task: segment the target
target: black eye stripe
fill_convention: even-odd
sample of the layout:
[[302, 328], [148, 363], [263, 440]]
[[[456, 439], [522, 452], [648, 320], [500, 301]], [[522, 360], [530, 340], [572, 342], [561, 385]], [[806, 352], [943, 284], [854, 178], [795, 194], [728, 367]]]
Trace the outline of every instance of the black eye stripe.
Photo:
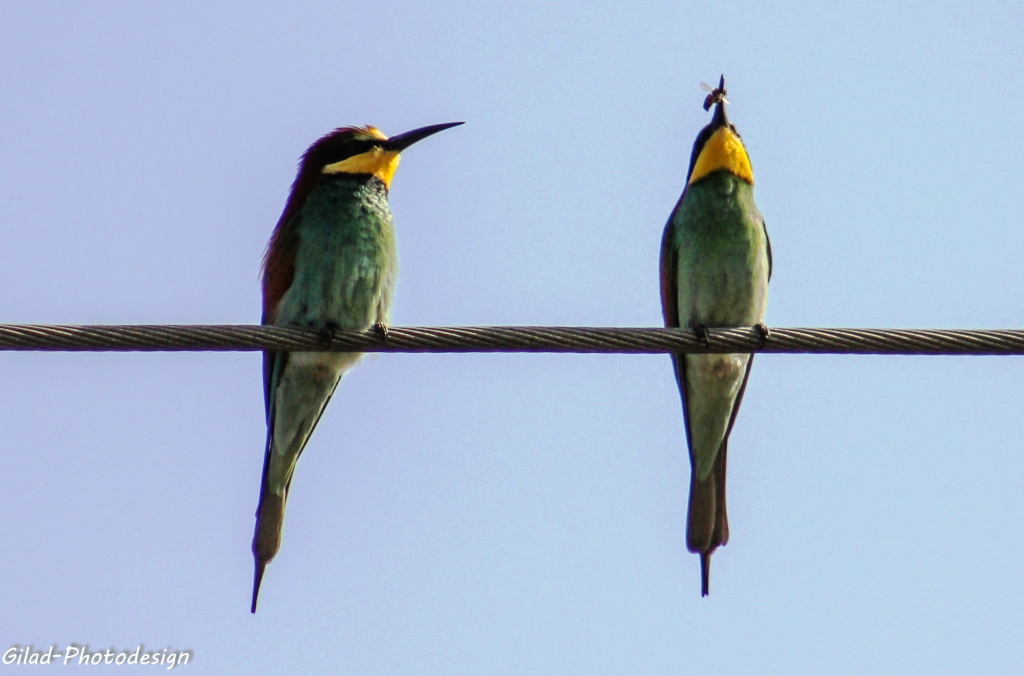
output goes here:
[[336, 143], [328, 146], [323, 149], [319, 164], [325, 166], [336, 163], [357, 155], [367, 152], [380, 145], [382, 141], [374, 139], [361, 140], [359, 139], [343, 139]]

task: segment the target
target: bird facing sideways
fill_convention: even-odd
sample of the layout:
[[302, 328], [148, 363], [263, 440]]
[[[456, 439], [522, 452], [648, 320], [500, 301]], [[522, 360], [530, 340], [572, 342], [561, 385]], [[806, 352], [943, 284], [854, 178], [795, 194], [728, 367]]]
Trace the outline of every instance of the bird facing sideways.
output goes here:
[[[388, 193], [402, 150], [427, 137], [462, 122], [424, 127], [389, 138], [373, 126], [339, 128], [313, 143], [302, 157], [287, 203], [270, 239], [263, 262], [263, 325], [311, 327], [328, 339], [337, 330], [376, 327], [386, 330], [398, 268], [392, 218], [388, 204]], [[296, 463], [342, 376], [360, 361], [362, 353], [266, 351], [263, 360], [264, 392], [267, 432], [263, 471], [253, 544], [255, 571], [251, 610], [254, 614], [265, 568], [279, 550], [285, 505]]]
[[[768, 330], [762, 325], [772, 264], [770, 245], [763, 217], [754, 202], [752, 169], [746, 149], [735, 127], [726, 119], [724, 77], [705, 102], [705, 109], [715, 105], [712, 121], [697, 136], [691, 155], [686, 186], [664, 229], [661, 253], [661, 294], [665, 326], [690, 328], [706, 340], [708, 328], [758, 326], [766, 339]], [[687, 530], [687, 548], [700, 555], [702, 597], [708, 594], [711, 555], [718, 546], [728, 543], [729, 533], [725, 496], [727, 446], [753, 362], [753, 354], [672, 354], [682, 404], [691, 469]]]

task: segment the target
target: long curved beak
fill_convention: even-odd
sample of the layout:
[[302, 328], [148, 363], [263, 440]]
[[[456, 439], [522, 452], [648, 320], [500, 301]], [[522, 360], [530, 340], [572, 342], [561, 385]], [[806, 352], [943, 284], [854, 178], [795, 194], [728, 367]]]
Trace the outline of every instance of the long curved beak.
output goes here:
[[400, 152], [412, 145], [430, 136], [446, 129], [464, 124], [464, 122], [454, 122], [428, 126], [416, 129], [391, 137], [382, 143], [381, 146], [384, 150], [396, 152]]

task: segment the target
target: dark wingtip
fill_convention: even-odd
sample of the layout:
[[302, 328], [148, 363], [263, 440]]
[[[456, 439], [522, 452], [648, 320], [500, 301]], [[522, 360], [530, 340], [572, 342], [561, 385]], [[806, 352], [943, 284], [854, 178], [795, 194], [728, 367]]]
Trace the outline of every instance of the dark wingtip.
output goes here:
[[701, 583], [702, 587], [701, 592], [702, 597], [708, 596], [709, 592], [709, 580], [711, 553], [709, 552], [700, 552], [701, 572]]
[[266, 565], [266, 562], [256, 559], [254, 581], [251, 606], [251, 613], [255, 615], [257, 604], [258, 596], [262, 580]]

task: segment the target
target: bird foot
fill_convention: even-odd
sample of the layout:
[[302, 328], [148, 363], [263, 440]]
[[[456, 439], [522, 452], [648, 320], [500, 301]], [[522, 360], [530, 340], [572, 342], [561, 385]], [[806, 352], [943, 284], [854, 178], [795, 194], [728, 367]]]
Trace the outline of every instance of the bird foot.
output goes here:
[[694, 326], [694, 332], [698, 340], [702, 342], [705, 348], [710, 348], [709, 333], [708, 326], [701, 324]]
[[325, 347], [329, 347], [332, 343], [336, 335], [336, 333], [339, 327], [335, 323], [330, 323], [325, 326], [317, 328], [318, 337], [320, 341]]
[[373, 328], [376, 333], [380, 339], [382, 343], [387, 343], [389, 338], [389, 331], [387, 325], [379, 321], [375, 323]]
[[771, 334], [769, 328], [762, 322], [758, 322], [754, 327], [760, 335], [761, 341], [760, 347], [762, 348], [766, 346]]

